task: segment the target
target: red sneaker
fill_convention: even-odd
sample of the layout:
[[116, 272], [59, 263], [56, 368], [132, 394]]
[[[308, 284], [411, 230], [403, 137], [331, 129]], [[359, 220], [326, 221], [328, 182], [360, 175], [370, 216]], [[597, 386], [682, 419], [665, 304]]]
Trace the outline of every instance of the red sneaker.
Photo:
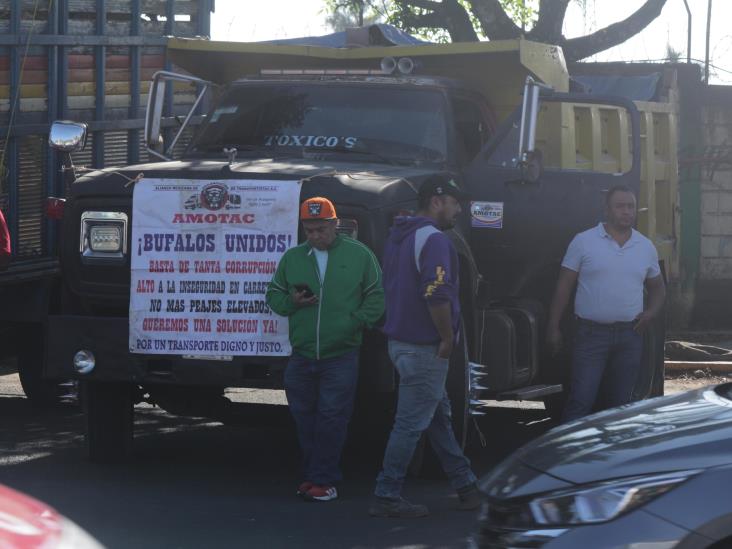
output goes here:
[[328, 501], [336, 499], [338, 496], [336, 488], [332, 486], [324, 485], [314, 485], [305, 493], [304, 497], [309, 500], [316, 501]]
[[297, 495], [299, 496], [303, 496], [314, 486], [312, 482], [308, 481], [304, 481], [298, 486], [297, 491]]

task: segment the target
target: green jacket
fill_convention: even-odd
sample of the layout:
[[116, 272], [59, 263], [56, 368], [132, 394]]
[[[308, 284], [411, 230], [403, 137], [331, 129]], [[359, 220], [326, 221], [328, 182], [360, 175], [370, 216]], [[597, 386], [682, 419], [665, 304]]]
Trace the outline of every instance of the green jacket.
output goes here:
[[[281, 260], [266, 293], [267, 303], [275, 313], [289, 318], [289, 337], [294, 351], [308, 359], [325, 359], [338, 356], [360, 346], [364, 327], [372, 327], [382, 316], [384, 309], [384, 296], [379, 263], [369, 248], [358, 241], [342, 235], [338, 235], [328, 251], [328, 260], [324, 280], [321, 286], [315, 255], [307, 242], [286, 251]], [[290, 296], [296, 284], [307, 284], [319, 298], [317, 305], [297, 307]]]

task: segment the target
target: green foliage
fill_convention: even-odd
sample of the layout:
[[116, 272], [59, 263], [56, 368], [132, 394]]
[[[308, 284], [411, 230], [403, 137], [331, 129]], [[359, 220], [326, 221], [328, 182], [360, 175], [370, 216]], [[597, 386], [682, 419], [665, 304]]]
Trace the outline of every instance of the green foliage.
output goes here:
[[528, 30], [535, 23], [538, 16], [539, 0], [500, 0], [501, 5], [508, 16], [519, 26]]
[[442, 28], [414, 26], [414, 22], [415, 18], [429, 13], [429, 10], [413, 7], [398, 1], [389, 2], [389, 8], [387, 14], [386, 22], [393, 25], [422, 40], [435, 43], [450, 43], [450, 36], [446, 29]]
[[326, 13], [326, 23], [335, 31], [341, 31], [349, 27], [363, 26], [386, 21], [388, 18], [388, 12], [391, 0], [324, 0], [325, 7], [323, 11]]

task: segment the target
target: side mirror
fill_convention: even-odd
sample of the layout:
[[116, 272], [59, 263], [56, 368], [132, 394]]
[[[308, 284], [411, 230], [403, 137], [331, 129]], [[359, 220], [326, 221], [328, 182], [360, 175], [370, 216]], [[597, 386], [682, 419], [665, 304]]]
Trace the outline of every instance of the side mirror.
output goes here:
[[63, 152], [69, 153], [83, 150], [86, 144], [87, 132], [87, 124], [68, 121], [57, 121], [52, 124], [49, 135], [48, 142], [53, 149]]
[[162, 118], [167, 85], [167, 80], [161, 78], [159, 73], [156, 73], [150, 85], [148, 100], [148, 106], [146, 114], [145, 129], [145, 142], [147, 147], [155, 150], [159, 150], [160, 146], [162, 127]]
[[537, 82], [531, 77], [527, 77], [524, 89], [519, 139], [519, 148], [517, 160], [517, 167], [521, 170], [521, 181], [533, 183], [539, 180], [543, 168], [541, 151], [536, 148], [536, 134], [537, 122], [540, 110], [539, 99], [541, 92], [553, 92], [553, 88]]
[[[145, 122], [144, 138], [147, 149], [150, 153], [164, 160], [169, 160], [176, 144], [208, 89], [215, 84], [192, 76], [163, 71], [158, 71], [153, 76], [148, 95], [148, 101]], [[163, 116], [168, 86], [173, 86], [174, 82], [182, 82], [191, 85], [199, 85], [200, 89], [195, 100], [172, 141], [168, 144], [163, 142], [162, 134], [164, 121]]]

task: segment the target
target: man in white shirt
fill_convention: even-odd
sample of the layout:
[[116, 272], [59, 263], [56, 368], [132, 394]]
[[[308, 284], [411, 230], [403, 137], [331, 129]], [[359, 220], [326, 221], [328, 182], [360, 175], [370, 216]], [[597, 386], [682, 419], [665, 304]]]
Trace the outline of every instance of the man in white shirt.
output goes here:
[[[550, 311], [546, 340], [555, 354], [562, 345], [560, 321], [576, 284], [575, 307], [577, 326], [573, 352], [569, 393], [563, 414], [563, 421], [570, 421], [589, 414], [595, 404], [602, 383], [604, 405], [611, 407], [629, 403], [641, 364], [644, 331], [661, 310], [665, 299], [665, 288], [658, 262], [657, 252], [651, 241], [633, 229], [636, 217], [636, 199], [630, 188], [619, 185], [610, 189], [606, 197], [606, 222], [576, 235], [569, 246], [563, 261]], [[648, 292], [648, 306], [644, 311], [644, 285]]]

